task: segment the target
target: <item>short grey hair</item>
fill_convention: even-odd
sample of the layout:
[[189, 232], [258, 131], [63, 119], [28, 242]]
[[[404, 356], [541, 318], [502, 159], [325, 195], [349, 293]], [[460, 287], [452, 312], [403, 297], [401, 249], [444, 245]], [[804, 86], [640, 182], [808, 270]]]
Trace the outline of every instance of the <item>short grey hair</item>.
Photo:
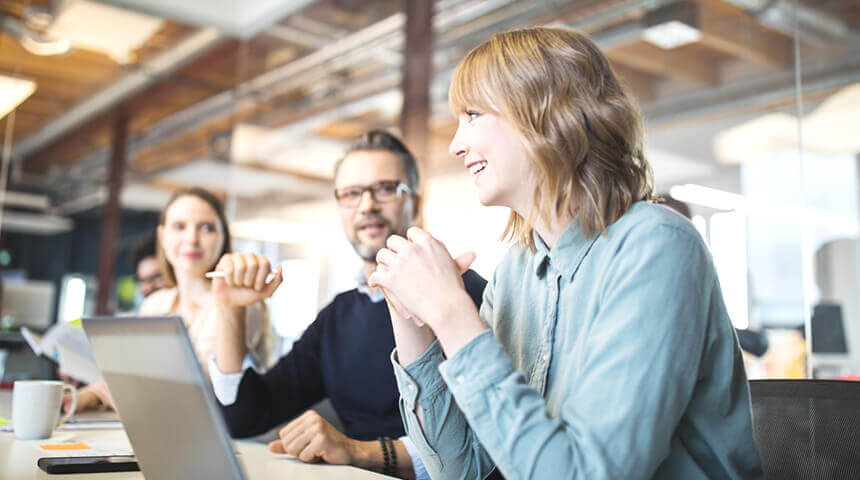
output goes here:
[[342, 157], [335, 163], [334, 170], [334, 176], [336, 177], [344, 159], [351, 153], [357, 151], [387, 151], [395, 155], [398, 159], [403, 167], [406, 177], [406, 183], [413, 193], [417, 193], [419, 186], [419, 174], [415, 158], [402, 141], [392, 134], [386, 131], [379, 129], [374, 129], [363, 134], [353, 140]]

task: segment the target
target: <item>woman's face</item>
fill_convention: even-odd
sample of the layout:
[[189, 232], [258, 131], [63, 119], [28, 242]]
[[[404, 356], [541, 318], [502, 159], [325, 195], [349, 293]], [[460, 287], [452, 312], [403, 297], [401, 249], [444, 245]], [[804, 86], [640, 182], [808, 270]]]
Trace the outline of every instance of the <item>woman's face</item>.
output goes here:
[[158, 228], [159, 240], [167, 258], [177, 275], [194, 276], [203, 276], [216, 262], [224, 241], [224, 233], [216, 213], [206, 202], [195, 196], [187, 195], [179, 198], [170, 205], [165, 213], [165, 223]]
[[502, 116], [494, 113], [482, 112], [477, 109], [469, 109], [459, 116], [458, 128], [449, 148], [450, 153], [462, 159], [465, 167], [472, 175], [477, 188], [480, 202], [485, 205], [506, 206], [525, 216], [532, 208], [534, 187], [525, 150], [514, 126]]

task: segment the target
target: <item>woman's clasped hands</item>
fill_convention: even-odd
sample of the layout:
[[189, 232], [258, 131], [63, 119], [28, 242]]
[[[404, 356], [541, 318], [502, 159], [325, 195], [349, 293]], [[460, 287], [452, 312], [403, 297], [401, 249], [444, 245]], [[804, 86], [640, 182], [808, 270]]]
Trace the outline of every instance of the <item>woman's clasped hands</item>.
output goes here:
[[377, 253], [377, 269], [368, 279], [369, 286], [382, 289], [389, 304], [403, 319], [412, 319], [419, 326], [425, 324], [431, 328], [447, 351], [446, 344], [451, 346], [462, 343], [456, 340], [470, 340], [474, 335], [464, 338], [468, 331], [480, 333], [486, 328], [480, 320], [474, 305], [464, 288], [461, 276], [475, 260], [475, 252], [467, 252], [454, 259], [442, 242], [418, 227], [412, 227], [407, 232], [406, 238], [396, 235], [389, 237], [384, 248]]

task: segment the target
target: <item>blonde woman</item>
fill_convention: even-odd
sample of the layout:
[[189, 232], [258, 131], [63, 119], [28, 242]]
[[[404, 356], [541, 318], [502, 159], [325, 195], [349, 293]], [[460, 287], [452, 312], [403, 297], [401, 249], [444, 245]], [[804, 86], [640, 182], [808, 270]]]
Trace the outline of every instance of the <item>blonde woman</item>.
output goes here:
[[710, 255], [695, 229], [681, 216], [648, 202], [652, 193], [651, 170], [643, 155], [643, 134], [639, 114], [596, 45], [581, 34], [559, 29], [536, 28], [499, 34], [473, 50], [457, 68], [450, 89], [450, 104], [460, 123], [449, 150], [471, 171], [481, 203], [511, 208], [506, 234], [515, 244], [498, 266], [478, 312], [464, 291], [457, 272], [474, 258], [472, 253], [454, 260], [439, 241], [415, 227], [405, 237], [391, 237], [377, 256], [379, 266], [370, 281], [385, 291], [391, 308], [397, 349], [392, 355], [406, 428], [433, 479], [487, 477], [494, 468], [508, 479], [761, 478], [761, 462], [753, 439], [749, 393], [740, 352], [725, 308]]
[[[215, 349], [216, 327], [211, 281], [203, 275], [212, 270], [223, 255], [231, 252], [230, 234], [221, 203], [212, 193], [200, 188], [187, 188], [176, 191], [162, 210], [157, 231], [157, 256], [164, 279], [171, 287], [157, 291], [146, 298], [140, 308], [139, 316], [177, 315], [182, 318], [201, 367], [208, 378], [208, 361]], [[257, 302], [245, 309], [245, 344], [254, 365], [261, 368], [267, 366], [271, 336], [264, 304]], [[78, 408], [112, 407], [112, 400], [104, 383], [100, 382], [84, 388], [79, 392]], [[273, 283], [267, 287], [273, 290], [278, 285]]]

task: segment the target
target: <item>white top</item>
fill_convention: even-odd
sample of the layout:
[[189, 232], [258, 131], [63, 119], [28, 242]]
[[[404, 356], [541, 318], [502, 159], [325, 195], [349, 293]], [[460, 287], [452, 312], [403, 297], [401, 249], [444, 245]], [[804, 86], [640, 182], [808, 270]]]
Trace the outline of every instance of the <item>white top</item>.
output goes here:
[[[210, 292], [206, 292], [197, 304], [203, 306], [190, 318], [182, 317], [198, 361], [206, 376], [209, 377], [209, 370], [208, 359], [215, 353], [216, 333], [215, 303]], [[252, 364], [258, 368], [267, 368], [271, 349], [272, 335], [265, 306], [260, 301], [245, 308], [245, 331], [246, 343]], [[139, 316], [160, 316], [174, 314], [179, 315], [177, 311], [178, 303], [178, 290], [174, 287], [156, 291], [145, 299], [139, 310]]]

